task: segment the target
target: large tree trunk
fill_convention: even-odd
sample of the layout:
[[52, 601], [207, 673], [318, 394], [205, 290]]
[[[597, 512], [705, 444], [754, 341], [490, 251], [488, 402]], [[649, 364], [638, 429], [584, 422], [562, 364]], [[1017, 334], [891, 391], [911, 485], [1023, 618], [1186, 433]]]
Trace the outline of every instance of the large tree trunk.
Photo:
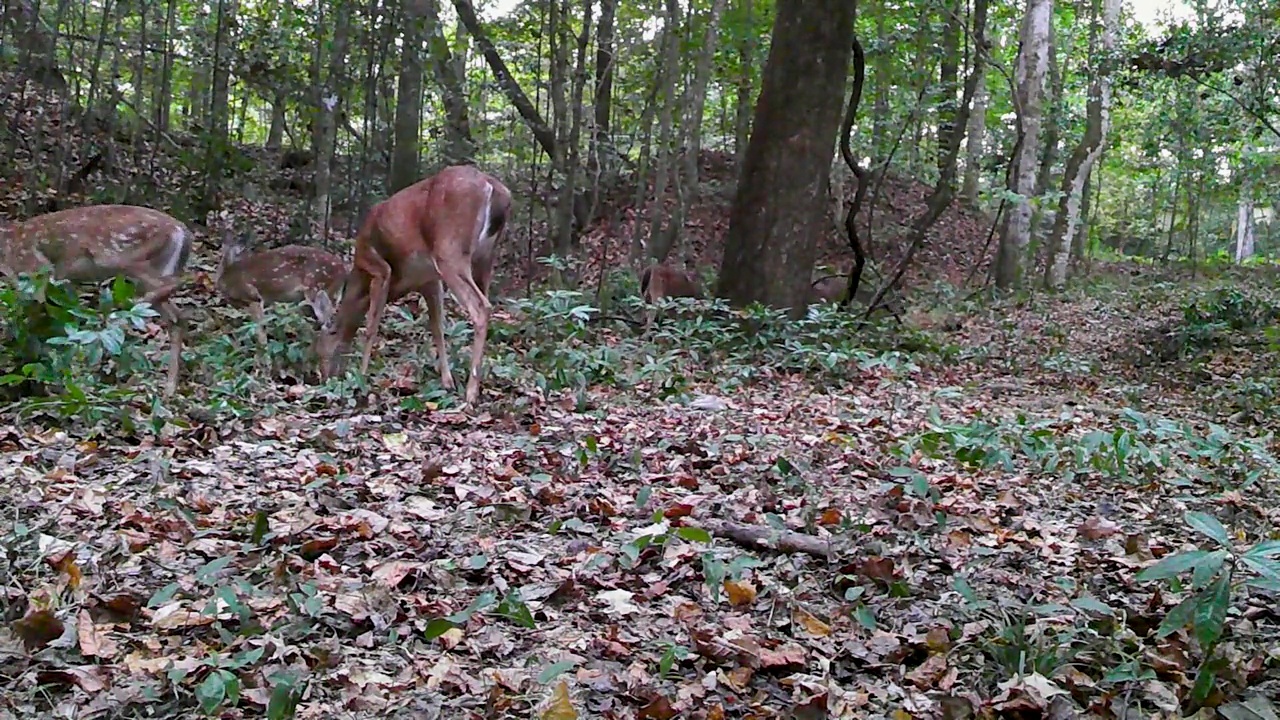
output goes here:
[[[756, 44], [754, 33], [748, 30], [745, 38], [739, 48], [739, 74], [736, 85], [735, 146], [736, 163], [740, 168], [744, 160], [751, 128], [751, 117], [752, 109], [751, 102]], [[749, 29], [754, 23], [754, 16], [753, 0], [742, 0], [744, 23]]]
[[673, 135], [674, 129], [674, 113], [677, 103], [676, 82], [680, 73], [678, 28], [680, 9], [678, 0], [666, 0], [667, 7], [665, 29], [663, 37], [663, 60], [659, 71], [662, 78], [661, 89], [658, 100], [658, 153], [647, 243], [650, 256], [657, 262], [663, 262], [669, 253], [678, 231], [672, 224], [664, 225], [667, 215], [664, 200], [675, 163]]
[[979, 78], [967, 131], [964, 172], [962, 187], [962, 196], [969, 205], [976, 207], [978, 202], [984, 152], [986, 129], [987, 92], [985, 77]]
[[1015, 287], [1021, 280], [1027, 247], [1030, 241], [1032, 210], [1031, 200], [1034, 190], [1039, 152], [1045, 78], [1047, 72], [1049, 27], [1052, 16], [1052, 0], [1029, 0], [1021, 30], [1021, 49], [1018, 55], [1015, 73], [1016, 90], [1021, 104], [1019, 140], [1008, 183], [1009, 189], [1021, 196], [1008, 213], [1001, 236], [996, 265], [995, 280], [997, 287], [1004, 289]]
[[938, 128], [937, 159], [939, 174], [943, 172], [943, 164], [946, 160], [945, 145], [946, 139], [950, 138], [956, 112], [960, 50], [960, 35], [963, 24], [962, 11], [962, 4], [956, 0], [947, 0], [942, 7], [944, 32], [942, 42], [942, 56], [940, 64], [940, 90], [942, 101], [938, 107]]
[[[577, 192], [580, 158], [579, 145], [583, 113], [583, 98], [587, 74], [586, 60], [590, 37], [592, 4], [591, 0], [583, 0], [582, 10], [583, 16], [581, 31], [576, 40], [576, 54], [573, 81], [570, 93], [570, 113], [568, 134], [565, 141], [564, 175], [557, 208], [557, 229], [556, 252], [563, 257], [569, 255], [574, 249], [578, 229], [575, 225], [574, 204]], [[566, 11], [564, 20], [570, 15]]]
[[221, 182], [227, 154], [229, 119], [229, 82], [231, 59], [234, 55], [231, 45], [231, 30], [236, 12], [236, 0], [219, 0], [217, 8], [212, 76], [212, 101], [210, 107], [210, 125], [207, 129], [206, 140], [206, 168], [205, 185], [198, 211], [200, 217], [219, 206]]
[[601, 0], [601, 13], [597, 28], [597, 46], [595, 72], [594, 113], [595, 129], [593, 140], [595, 147], [592, 152], [593, 170], [607, 176], [612, 174], [617, 152], [610, 137], [611, 129], [612, 94], [614, 72], [614, 34], [617, 0]]
[[[1081, 218], [1081, 212], [1087, 180], [1103, 150], [1110, 123], [1109, 109], [1111, 94], [1110, 78], [1106, 74], [1107, 70], [1095, 66], [1092, 71], [1094, 76], [1089, 92], [1085, 133], [1069, 159], [1062, 180], [1062, 194], [1049, 242], [1052, 255], [1046, 269], [1045, 285], [1050, 288], [1060, 288], [1065, 282], [1072, 252], [1071, 245]], [[1107, 57], [1114, 47], [1120, 0], [1103, 0], [1103, 57]], [[1095, 0], [1095, 19], [1097, 11]]]
[[[331, 213], [332, 167], [336, 144], [337, 118], [343, 93], [340, 85], [343, 81], [350, 24], [350, 4], [340, 1], [336, 6], [336, 16], [327, 78], [322, 81], [322, 56], [320, 48], [322, 44], [318, 44], [313, 56], [314, 120], [312, 125], [315, 174], [315, 193], [313, 199], [313, 217], [319, 224], [322, 238], [327, 237]], [[318, 24], [318, 32], [323, 33], [324, 22]]]
[[1241, 263], [1253, 256], [1255, 249], [1254, 205], [1249, 184], [1247, 182], [1242, 184], [1238, 201], [1238, 207], [1236, 227], [1235, 263]]
[[847, 0], [780, 0], [752, 132], [730, 216], [726, 244], [716, 292], [737, 307], [758, 301], [774, 307], [789, 307], [792, 317], [799, 317], [807, 306], [818, 238], [824, 233], [829, 162], [839, 125], [851, 51], [855, 5]]
[[453, 58], [439, 18], [437, 0], [427, 0], [421, 4], [427, 19], [426, 31], [429, 45], [433, 75], [440, 90], [441, 103], [445, 111], [446, 122], [444, 130], [445, 140], [442, 155], [447, 165], [475, 163], [477, 148], [471, 133], [467, 96], [465, 90], [465, 67], [460, 61]]
[[403, 6], [403, 24], [400, 70], [397, 83], [396, 104], [393, 134], [394, 140], [388, 177], [387, 194], [393, 194], [418, 181], [420, 173], [419, 162], [419, 149], [421, 142], [420, 126], [422, 107], [422, 81], [424, 72], [422, 54], [424, 30], [426, 23], [422, 6], [428, 4], [409, 2]]

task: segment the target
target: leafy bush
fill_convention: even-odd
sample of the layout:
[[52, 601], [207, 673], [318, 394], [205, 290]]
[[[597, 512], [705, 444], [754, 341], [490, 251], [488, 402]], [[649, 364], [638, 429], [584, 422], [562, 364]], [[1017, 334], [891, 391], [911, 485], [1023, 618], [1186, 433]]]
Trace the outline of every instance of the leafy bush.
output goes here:
[[0, 312], [4, 319], [4, 330], [0, 338], [0, 366], [11, 370], [0, 378], [7, 399], [20, 401], [19, 413], [46, 413], [65, 419], [75, 418], [91, 425], [107, 418], [123, 419], [135, 394], [123, 384], [139, 372], [150, 374], [153, 370], [138, 340], [127, 331], [144, 329], [148, 319], [158, 315], [148, 304], [133, 305], [133, 286], [120, 278], [98, 293], [94, 307], [83, 303], [74, 285], [39, 272], [0, 286]]

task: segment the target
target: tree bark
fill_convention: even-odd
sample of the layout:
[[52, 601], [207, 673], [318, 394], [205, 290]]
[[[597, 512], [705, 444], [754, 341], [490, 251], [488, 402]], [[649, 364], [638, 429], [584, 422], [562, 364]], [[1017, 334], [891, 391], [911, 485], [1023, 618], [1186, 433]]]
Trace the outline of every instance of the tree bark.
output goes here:
[[668, 184], [675, 166], [673, 140], [675, 106], [677, 102], [675, 90], [680, 70], [679, 63], [679, 4], [677, 0], [666, 0], [666, 20], [663, 38], [663, 60], [659, 71], [662, 78], [658, 100], [658, 151], [652, 203], [650, 210], [650, 226], [646, 243], [651, 257], [655, 262], [664, 262], [674, 242], [675, 231], [664, 224], [667, 214], [664, 202]]
[[1021, 108], [1019, 114], [1020, 131], [1009, 179], [1009, 189], [1020, 196], [1008, 213], [1001, 236], [995, 274], [996, 286], [1002, 289], [1014, 288], [1021, 282], [1027, 247], [1030, 241], [1032, 205], [1040, 142], [1045, 77], [1047, 72], [1049, 27], [1052, 16], [1052, 0], [1029, 0], [1021, 29], [1021, 49], [1018, 55], [1015, 73], [1016, 97]]
[[737, 307], [756, 301], [789, 310], [792, 317], [800, 317], [807, 306], [818, 238], [824, 231], [829, 163], [841, 117], [842, 103], [852, 47], [855, 5], [845, 0], [782, 0], [778, 5], [760, 96], [756, 106], [752, 132], [731, 211], [725, 249], [716, 292]]
[[741, 167], [744, 161], [751, 128], [753, 77], [756, 47], [755, 35], [750, 30], [755, 18], [753, 0], [742, 0], [744, 21], [748, 28], [745, 39], [739, 49], [739, 76], [736, 84], [735, 155], [737, 167]]
[[[315, 114], [312, 124], [315, 174], [315, 192], [313, 200], [313, 217], [319, 222], [322, 238], [327, 237], [331, 212], [332, 166], [336, 144], [337, 118], [342, 96], [339, 85], [343, 82], [350, 25], [350, 5], [339, 1], [336, 5], [336, 16], [327, 77], [322, 82], [322, 58], [319, 43], [313, 57], [314, 110]], [[324, 25], [322, 21], [316, 30], [322, 34]]]
[[465, 67], [453, 58], [439, 16], [436, 0], [425, 0], [422, 5], [427, 21], [426, 30], [433, 74], [440, 91], [441, 103], [445, 111], [445, 142], [441, 153], [447, 165], [474, 164], [477, 148], [471, 132], [468, 104], [465, 88]]
[[533, 133], [535, 138], [549, 156], [555, 157], [556, 141], [555, 134], [517, 82], [480, 23], [470, 0], [452, 0], [460, 19], [479, 47], [495, 77], [499, 86]]
[[[1071, 256], [1071, 245], [1081, 218], [1082, 203], [1085, 196], [1087, 180], [1103, 150], [1110, 125], [1111, 86], [1108, 67], [1094, 67], [1092, 71], [1093, 79], [1089, 92], [1085, 133], [1069, 159], [1062, 180], [1062, 194], [1050, 237], [1051, 258], [1046, 269], [1045, 283], [1047, 288], [1060, 288], [1065, 284]], [[1103, 0], [1102, 57], [1109, 57], [1114, 48], [1120, 0]]]
[[945, 141], [951, 134], [956, 113], [960, 44], [960, 38], [963, 21], [961, 16], [962, 4], [954, 0], [948, 0], [942, 7], [944, 28], [940, 69], [940, 89], [942, 100], [938, 107], [938, 132], [937, 155], [938, 171], [941, 176], [945, 159]]
[[967, 129], [965, 170], [962, 185], [962, 196], [969, 205], [976, 207], [978, 203], [984, 153], [986, 129], [987, 93], [985, 77], [979, 79], [970, 116], [970, 121]]
[[421, 144], [422, 82], [424, 72], [422, 55], [424, 30], [426, 23], [425, 3], [409, 2], [404, 4], [400, 70], [397, 82], [396, 105], [393, 132], [394, 137], [388, 179], [387, 193], [392, 194], [420, 180], [419, 149]]

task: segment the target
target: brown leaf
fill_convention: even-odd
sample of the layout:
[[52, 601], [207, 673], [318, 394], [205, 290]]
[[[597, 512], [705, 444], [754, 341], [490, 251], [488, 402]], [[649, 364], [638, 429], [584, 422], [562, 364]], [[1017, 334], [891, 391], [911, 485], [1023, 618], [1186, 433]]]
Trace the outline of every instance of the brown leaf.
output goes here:
[[776, 649], [762, 648], [760, 652], [760, 668], [785, 668], [789, 667], [798, 669], [804, 666], [807, 655], [804, 649], [794, 644], [788, 644]]
[[136, 619], [142, 606], [142, 599], [131, 593], [123, 592], [103, 599], [100, 606], [110, 614], [112, 621], [130, 623]]
[[665, 518], [672, 519], [690, 516], [693, 512], [694, 506], [688, 503], [675, 503], [667, 508], [663, 513]]
[[895, 569], [893, 560], [888, 558], [880, 557], [872, 557], [864, 561], [860, 568], [860, 573], [869, 579], [876, 580], [886, 585], [891, 584], [895, 579]]
[[757, 592], [753, 585], [747, 580], [739, 581], [725, 579], [723, 584], [731, 604], [736, 607], [748, 605], [754, 602], [757, 596]]
[[111, 659], [117, 654], [118, 648], [115, 642], [107, 635], [105, 630], [97, 627], [94, 623], [87, 609], [83, 609], [78, 613], [77, 624], [77, 634], [81, 654], [87, 657], [98, 657], [106, 659]]
[[1111, 536], [1120, 531], [1120, 525], [1108, 519], [1095, 515], [1087, 519], [1079, 526], [1078, 531], [1084, 537], [1091, 540], [1096, 540]]
[[948, 670], [948, 666], [945, 655], [935, 655], [930, 656], [919, 666], [907, 674], [906, 679], [917, 687], [923, 690], [932, 689]]
[[562, 679], [554, 688], [552, 699], [543, 710], [540, 716], [540, 720], [577, 720], [578, 715], [572, 702], [566, 682]]
[[313, 561], [338, 545], [338, 538], [332, 537], [320, 538], [309, 540], [303, 543], [299, 551], [302, 557], [308, 561]]
[[107, 687], [108, 681], [105, 667], [94, 665], [85, 665], [38, 672], [36, 676], [37, 683], [41, 685], [73, 685], [88, 693], [98, 693]]
[[839, 509], [832, 507], [828, 507], [820, 513], [817, 522], [819, 525], [828, 526], [839, 525], [843, 519], [842, 514]]
[[57, 618], [52, 610], [39, 610], [29, 614], [23, 618], [13, 622], [12, 627], [15, 632], [23, 641], [28, 651], [42, 649], [62, 635], [65, 629], [63, 622]]
[[637, 720], [669, 720], [677, 715], [677, 711], [672, 706], [670, 702], [665, 696], [657, 695], [647, 704], [640, 709], [637, 715]]
[[821, 637], [829, 635], [831, 631], [830, 626], [802, 608], [797, 607], [793, 613], [793, 621], [802, 627], [805, 631], [811, 635]]

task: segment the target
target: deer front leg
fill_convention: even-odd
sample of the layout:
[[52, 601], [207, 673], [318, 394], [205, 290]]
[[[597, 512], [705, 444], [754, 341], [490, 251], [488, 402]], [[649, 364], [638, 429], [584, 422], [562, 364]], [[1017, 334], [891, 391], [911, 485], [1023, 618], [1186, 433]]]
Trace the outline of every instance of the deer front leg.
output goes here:
[[372, 347], [377, 338], [379, 326], [389, 294], [392, 269], [386, 261], [375, 253], [371, 253], [363, 259], [362, 269], [369, 277], [369, 304], [366, 317], [364, 344], [362, 353], [361, 374], [366, 376], [371, 357]]
[[268, 339], [264, 323], [264, 315], [265, 313], [263, 301], [260, 297], [255, 297], [250, 303], [248, 307], [248, 311], [256, 327], [256, 334], [259, 347], [264, 350], [267, 349]]
[[470, 259], [466, 262], [455, 261], [438, 263], [439, 270], [445, 283], [466, 310], [474, 328], [474, 337], [472, 346], [470, 370], [464, 399], [468, 405], [473, 405], [478, 401], [480, 376], [487, 333], [487, 326], [491, 313], [491, 304], [476, 285], [471, 275]]
[[157, 277], [143, 271], [137, 271], [132, 274], [145, 291], [140, 301], [150, 302], [158, 314], [169, 335], [170, 357], [163, 397], [167, 398], [172, 397], [176, 392], [179, 378], [183, 345], [183, 334], [182, 319], [169, 297], [179, 284], [176, 278]]
[[449, 365], [448, 354], [442, 329], [443, 309], [443, 287], [439, 279], [428, 283], [422, 287], [420, 292], [427, 300], [429, 324], [434, 343], [438, 368], [440, 373], [442, 386], [446, 389], [453, 390], [455, 386]]

